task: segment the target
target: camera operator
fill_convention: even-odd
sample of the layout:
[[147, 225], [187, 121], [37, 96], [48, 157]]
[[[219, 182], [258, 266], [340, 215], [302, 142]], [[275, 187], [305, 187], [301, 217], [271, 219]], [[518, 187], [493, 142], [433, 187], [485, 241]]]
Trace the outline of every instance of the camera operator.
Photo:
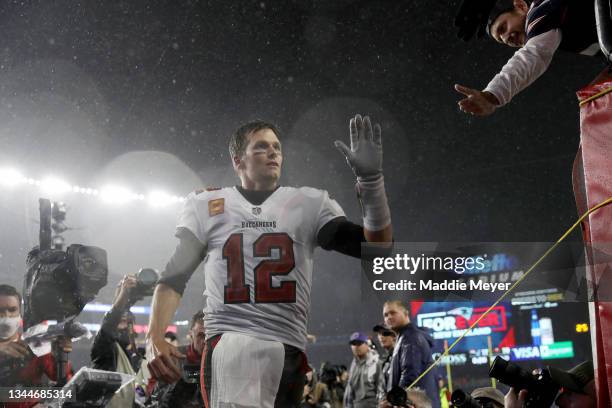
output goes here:
[[[21, 295], [13, 286], [2, 284], [0, 288], [0, 387], [10, 387], [18, 385], [25, 386], [43, 386], [43, 374], [53, 381], [57, 381], [56, 368], [56, 361], [52, 353], [38, 357], [33, 354], [26, 343], [22, 340], [19, 331], [22, 319], [21, 312]], [[59, 347], [65, 352], [72, 352], [72, 344], [70, 339], [64, 338], [59, 341]], [[25, 408], [35, 405], [35, 403], [5, 403], [4, 407], [19, 408]], [[66, 371], [68, 379], [72, 376], [69, 362]]]
[[[550, 376], [553, 382], [562, 387], [562, 391], [555, 400], [556, 405], [560, 408], [571, 408], [575, 407], [586, 408], [595, 408], [597, 399], [596, 394], [594, 378], [594, 370], [592, 361], [585, 361], [567, 371], [560, 370], [555, 368], [549, 368]], [[505, 397], [505, 408], [522, 408], [528, 395], [527, 390], [520, 390], [518, 394], [512, 387]]]
[[[142, 375], [141, 367], [144, 356], [139, 353], [135, 344], [134, 317], [129, 309], [138, 299], [130, 296], [133, 289], [137, 284], [137, 277], [126, 274], [120, 282], [111, 309], [105, 315], [100, 329], [95, 337], [91, 352], [92, 368], [132, 375]], [[133, 406], [135, 398], [135, 392], [134, 387], [124, 387], [111, 401], [107, 406], [108, 408], [118, 407], [124, 408]]]
[[158, 408], [170, 408], [174, 407], [189, 408], [201, 407], [204, 405], [199, 388], [199, 368], [201, 364], [202, 354], [205, 344], [205, 336], [204, 315], [203, 311], [198, 311], [192, 318], [189, 332], [191, 344], [177, 348], [185, 356], [184, 367], [190, 367], [197, 368], [197, 375], [189, 381], [184, 378], [179, 379], [176, 383], [170, 384], [159, 382], [152, 377], [149, 381], [149, 389], [153, 388], [151, 397], [151, 401], [158, 401]]

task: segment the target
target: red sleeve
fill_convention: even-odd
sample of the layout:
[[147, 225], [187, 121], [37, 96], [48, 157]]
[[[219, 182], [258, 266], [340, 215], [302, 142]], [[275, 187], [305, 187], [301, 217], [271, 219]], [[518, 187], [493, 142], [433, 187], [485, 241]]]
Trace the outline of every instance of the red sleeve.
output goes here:
[[[57, 381], [56, 360], [52, 353], [50, 353], [38, 358], [41, 367], [43, 372], [53, 381]], [[66, 370], [67, 374], [67, 382], [71, 379], [73, 374], [72, 369], [71, 363], [72, 362], [68, 361]]]
[[[42, 383], [42, 376], [44, 372], [50, 379], [54, 381], [57, 379], [56, 372], [55, 359], [51, 353], [38, 357], [33, 357], [25, 367], [20, 372], [19, 377], [22, 383], [27, 386], [40, 386]], [[28, 408], [36, 405], [36, 402], [11, 402], [4, 405], [0, 404], [0, 407], [13, 408]], [[67, 362], [67, 379], [69, 380], [72, 376], [71, 362]]]
[[147, 396], [150, 396], [154, 390], [156, 385], [157, 381], [154, 377], [150, 377], [152, 378], [149, 378], [148, 383], [146, 387], [146, 392]]

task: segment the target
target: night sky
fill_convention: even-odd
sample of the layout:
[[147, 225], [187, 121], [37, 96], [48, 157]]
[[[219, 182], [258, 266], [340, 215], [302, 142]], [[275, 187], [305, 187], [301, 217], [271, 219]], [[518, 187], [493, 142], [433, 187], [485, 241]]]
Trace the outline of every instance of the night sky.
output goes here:
[[[2, 1], [0, 9], [0, 166], [12, 165], [37, 178], [52, 171], [79, 185], [96, 186], [110, 179], [128, 183], [141, 192], [154, 185], [181, 196], [198, 187], [235, 184], [227, 150], [227, 138], [241, 123], [258, 117], [280, 125], [285, 159], [282, 184], [308, 185], [329, 190], [353, 220], [359, 220], [359, 209], [354, 194], [352, 173], [332, 144], [335, 139], [348, 140], [348, 119], [356, 113], [368, 114], [383, 127], [385, 179], [392, 213], [396, 241], [555, 241], [577, 217], [571, 186], [571, 167], [579, 141], [579, 110], [574, 92], [590, 82], [605, 65], [603, 59], [558, 52], [547, 74], [489, 119], [472, 118], [458, 111], [454, 82], [482, 89], [513, 52], [486, 39], [464, 43], [456, 38], [452, 22], [457, 3], [425, 1], [152, 1]], [[120, 276], [145, 265], [162, 269], [176, 242], [172, 236], [177, 206], [157, 212], [132, 208], [110, 209], [88, 198], [69, 196], [68, 223], [80, 229], [66, 233], [67, 241], [97, 244], [109, 250], [110, 278], [98, 301], [109, 302]], [[322, 251], [316, 257], [310, 330], [324, 337], [372, 327], [371, 312], [360, 310], [359, 262]], [[25, 254], [36, 243], [37, 191], [0, 193], [0, 273], [6, 282], [21, 287]], [[202, 277], [191, 280], [178, 316], [187, 319], [201, 302]]]

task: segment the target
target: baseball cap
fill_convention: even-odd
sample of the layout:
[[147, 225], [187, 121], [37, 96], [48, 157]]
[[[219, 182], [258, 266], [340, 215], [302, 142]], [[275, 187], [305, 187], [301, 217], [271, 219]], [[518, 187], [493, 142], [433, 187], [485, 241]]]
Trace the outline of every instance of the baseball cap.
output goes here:
[[490, 13], [488, 19], [486, 27], [486, 31], [489, 36], [491, 36], [490, 30], [492, 25], [499, 16], [504, 13], [510, 11], [514, 9], [514, 4], [513, 0], [497, 0]]
[[396, 336], [395, 332], [388, 328], [383, 324], [378, 324], [373, 327], [372, 331], [384, 335], [389, 335]]
[[367, 342], [368, 338], [364, 333], [360, 332], [353, 332], [355, 333], [351, 334], [349, 342], [351, 344], [355, 342], [359, 342], [363, 343]]
[[568, 371], [564, 371], [553, 367], [549, 367], [550, 374], [553, 381], [564, 388], [579, 393], [584, 393], [584, 388], [590, 381], [594, 379], [594, 369], [592, 361], [586, 361], [579, 364]]
[[504, 394], [500, 391], [492, 387], [482, 387], [473, 390], [471, 394], [471, 398], [485, 398], [499, 404], [503, 407], [505, 405], [504, 398]]

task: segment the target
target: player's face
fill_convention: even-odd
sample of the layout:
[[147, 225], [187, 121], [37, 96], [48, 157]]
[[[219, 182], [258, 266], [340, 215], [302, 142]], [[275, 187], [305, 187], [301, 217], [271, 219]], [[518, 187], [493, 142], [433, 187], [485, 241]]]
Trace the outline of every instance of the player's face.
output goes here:
[[522, 10], [514, 8], [514, 10], [503, 13], [495, 20], [491, 27], [490, 31], [492, 36], [497, 42], [513, 47], [521, 47], [525, 44], [526, 38], [525, 28], [526, 14]]
[[243, 187], [252, 189], [263, 186], [268, 187], [270, 186], [275, 187], [281, 173], [282, 158], [281, 145], [275, 133], [270, 129], [262, 129], [251, 134], [247, 146], [238, 166], [242, 178], [246, 180], [248, 185]]
[[202, 320], [195, 323], [191, 330], [191, 335], [192, 343], [194, 350], [201, 354], [203, 351], [205, 344], [205, 333], [204, 324]]
[[406, 311], [402, 308], [394, 304], [389, 304], [384, 306], [383, 313], [384, 320], [387, 327], [397, 332], [400, 329], [409, 323], [409, 320]]
[[15, 296], [0, 295], [0, 317], [20, 317], [20, 306], [18, 298]]

